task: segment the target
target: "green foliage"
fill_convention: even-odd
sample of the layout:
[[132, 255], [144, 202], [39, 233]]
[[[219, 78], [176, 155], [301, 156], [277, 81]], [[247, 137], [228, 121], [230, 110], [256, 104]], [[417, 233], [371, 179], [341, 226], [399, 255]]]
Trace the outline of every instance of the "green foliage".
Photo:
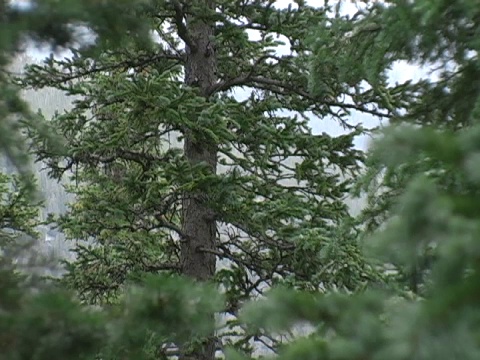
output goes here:
[[[99, 54], [106, 48], [122, 46], [133, 37], [139, 46], [149, 47], [150, 43], [148, 22], [143, 15], [144, 1], [86, 1], [70, 0], [62, 1], [42, 0], [32, 1], [30, 7], [25, 9], [9, 4], [9, 0], [0, 0], [0, 91], [1, 95], [0, 108], [0, 149], [14, 164], [28, 183], [30, 170], [28, 164], [28, 140], [24, 138], [26, 128], [35, 128], [44, 139], [55, 140], [45, 129], [43, 119], [31, 112], [28, 106], [19, 96], [19, 88], [12, 83], [8, 67], [14, 57], [24, 50], [26, 43], [33, 41], [35, 45], [48, 45], [55, 51], [64, 49], [83, 41], [78, 26], [81, 24], [88, 27], [94, 40], [88, 47], [88, 52]], [[129, 37], [124, 36], [128, 33]]]
[[[181, 80], [186, 59], [181, 39], [187, 42], [177, 2], [158, 1], [142, 8], [148, 24], [164, 42], [150, 47], [128, 36], [123, 49], [97, 53], [84, 48], [63, 60], [52, 58], [29, 68], [23, 86], [52, 86], [79, 97], [71, 111], [55, 115], [46, 126], [63, 140], [59, 148], [34, 127], [29, 128], [38, 159], [45, 161], [56, 179], [71, 170], [76, 201], [66, 215], [54, 220], [70, 239], [77, 240], [76, 257], [61, 284], [74, 289], [84, 306], [63, 291], [26, 292], [19, 280], [6, 276], [1, 284], [11, 307], [0, 307], [0, 339], [7, 347], [6, 358], [21, 359], [33, 354], [34, 358], [165, 358], [191, 351], [216, 331], [219, 346], [230, 360], [252, 358], [253, 344], [264, 343], [284, 359], [477, 359], [479, 355], [478, 265], [480, 136], [477, 83], [478, 42], [475, 38], [479, 10], [473, 1], [397, 1], [371, 4], [353, 18], [327, 16], [328, 6], [319, 10], [299, 3], [298, 9], [277, 9], [269, 2], [218, 2], [219, 12], [212, 12], [197, 3], [188, 8], [189, 14], [216, 23], [215, 42], [218, 59], [218, 80], [203, 98], [195, 87], [188, 87]], [[203, 195], [201, 199], [220, 226], [216, 247], [195, 249], [223, 260], [211, 287], [177, 277], [182, 267], [181, 243], [187, 240], [182, 228], [182, 196], [192, 192]], [[353, 138], [364, 131], [358, 127], [342, 137], [312, 134], [306, 118], [331, 116], [344, 123], [351, 109], [389, 119], [392, 124], [372, 148], [365, 175], [358, 185], [371, 192], [369, 206], [360, 219], [351, 219], [343, 201], [361, 167], [363, 156], [351, 146]], [[440, 79], [391, 85], [387, 80], [388, 69], [399, 59], [441, 65]], [[212, 174], [203, 163], [192, 165], [181, 147], [186, 135], [219, 150], [219, 172]], [[284, 34], [294, 52], [287, 55], [272, 55], [276, 34]], [[255, 89], [244, 101], [233, 97], [230, 91], [236, 85]], [[260, 29], [261, 39], [253, 42], [245, 30]], [[307, 326], [310, 335], [298, 336], [299, 326]], [[273, 285], [280, 285], [263, 298], [264, 290]], [[383, 269], [394, 269], [394, 275], [378, 274]], [[213, 313], [227, 316], [215, 323]], [[220, 287], [225, 303], [217, 293]]]
[[[351, 126], [346, 135], [313, 134], [308, 122], [309, 117], [318, 121], [328, 116], [345, 124], [351, 109], [371, 113], [367, 101], [353, 105], [317, 97], [308, 90], [310, 48], [304, 44], [308, 26], [325, 19], [327, 10], [304, 6], [297, 9], [277, 9], [269, 1], [219, 2], [215, 15], [199, 5], [183, 9], [200, 19], [216, 22], [214, 41], [218, 81], [201, 97], [197, 88], [186, 86], [181, 79], [186, 65], [186, 54], [181, 40], [188, 41], [178, 21], [178, 9], [169, 2], [160, 1], [157, 6], [145, 8], [147, 18], [153, 19], [149, 26], [162, 41], [147, 49], [133, 39], [120, 50], [104, 51], [99, 57], [81, 48], [65, 59], [47, 58], [43, 64], [30, 66], [21, 84], [28, 87], [55, 87], [78, 97], [72, 110], [56, 114], [48, 123], [48, 128], [62, 139], [63, 147], [57, 147], [32, 128], [29, 134], [34, 143], [37, 159], [46, 162], [53, 177], [60, 179], [63, 174], [71, 174], [76, 201], [65, 215], [54, 220], [68, 238], [75, 241], [76, 260], [69, 265], [63, 282], [77, 291], [83, 302], [100, 305], [117, 304], [128, 282], [137, 281], [147, 274], [162, 272], [169, 274], [180, 273], [182, 266], [182, 242], [188, 241], [182, 227], [182, 203], [186, 194], [196, 193], [218, 224], [218, 240], [214, 248], [200, 248], [195, 250], [216, 256], [220, 265], [215, 280], [227, 297], [226, 314], [235, 318], [244, 300], [261, 295], [266, 288], [279, 282], [311, 291], [337, 289], [356, 291], [379, 277], [360, 252], [356, 229], [344, 201], [363, 160], [363, 153], [353, 148], [353, 139], [365, 130]], [[212, 175], [205, 164], [193, 164], [185, 155], [182, 142], [185, 136], [218, 151], [218, 172]], [[247, 351], [251, 336], [236, 328], [233, 319], [224, 332], [240, 336], [234, 345]], [[284, 36], [292, 51], [284, 55], [275, 55], [272, 49], [280, 44], [277, 34]], [[242, 100], [232, 94], [239, 86], [254, 90]], [[261, 40], [249, 39], [247, 29], [260, 28]], [[241, 26], [236, 22], [244, 16], [249, 22]]]
[[[353, 38], [358, 42], [349, 47], [331, 46], [338, 49], [338, 61], [331, 60], [330, 64], [352, 64], [360, 59], [360, 65], [350, 73], [352, 84], [363, 81], [369, 84], [367, 91], [386, 100], [383, 104], [396, 110], [388, 128], [375, 143], [366, 162], [366, 174], [359, 184], [371, 191], [369, 206], [362, 219], [366, 221], [365, 250], [375, 263], [393, 268], [400, 281], [352, 295], [340, 292], [327, 294], [294, 292], [286, 289], [276, 289], [266, 299], [245, 307], [243, 316], [253, 329], [285, 334], [296, 325], [310, 325], [311, 334], [286, 345], [279, 353], [279, 359], [476, 359], [480, 356], [478, 295], [480, 290], [478, 261], [479, 205], [478, 151], [479, 137], [477, 76], [472, 76], [478, 68], [478, 41], [474, 35], [478, 30], [480, 9], [475, 1], [391, 1], [388, 7], [381, 3], [373, 4], [348, 24], [341, 18], [335, 19], [331, 33], [319, 28], [317, 47], [312, 69], [319, 76], [324, 62], [326, 34], [343, 43]], [[393, 62], [401, 58], [426, 64], [436, 63], [440, 69], [439, 79], [423, 80], [417, 83], [390, 85], [385, 80], [386, 71]], [[321, 77], [315, 77], [312, 86], [315, 91], [325, 91], [325, 83]], [[244, 359], [244, 355], [232, 353], [230, 359]], [[361, 58], [355, 57], [357, 47], [361, 52]]]
[[223, 300], [212, 287], [202, 286], [177, 277], [157, 277], [145, 278], [142, 283], [129, 288], [124, 298], [116, 308], [102, 310], [83, 306], [67, 292], [50, 286], [39, 292], [34, 292], [17, 282], [2, 287], [2, 294], [10, 294], [17, 289], [15, 296], [15, 306], [8, 308], [2, 305], [0, 309], [0, 341], [2, 348], [0, 359], [91, 359], [99, 356], [105, 359], [131, 358], [140, 359], [159, 359], [165, 351], [162, 347], [162, 343], [181, 344], [211, 332], [215, 325], [211, 321], [211, 315], [222, 307]]
[[0, 220], [1, 238], [13, 238], [16, 232], [20, 232], [31, 235], [35, 234], [34, 228], [36, 224], [35, 218], [38, 216], [38, 208], [39, 204], [32, 203], [27, 194], [26, 187], [20, 182], [18, 177], [2, 174], [0, 174]]
[[[310, 86], [318, 94], [330, 91], [330, 95], [336, 97], [339, 91], [345, 91], [340, 85], [345, 83], [354, 104], [369, 98], [394, 115], [388, 118], [391, 124], [410, 124], [438, 129], [448, 128], [455, 131], [474, 124], [478, 115], [479, 87], [473, 79], [478, 78], [478, 40], [475, 34], [479, 25], [479, 9], [475, 1], [463, 1], [459, 2], [422, 0], [413, 2], [393, 1], [370, 3], [350, 19], [339, 16], [328, 21], [313, 34], [310, 40], [315, 50], [311, 66], [313, 77]], [[397, 167], [387, 167], [374, 155], [367, 161], [365, 178], [358, 183], [359, 190], [365, 190], [370, 194], [368, 207], [364, 219], [369, 230], [374, 230], [391, 216], [388, 212], [402, 193], [414, 173], [424, 170], [434, 177], [449, 169], [441, 169], [430, 159], [422, 157], [415, 162], [410, 162]], [[392, 84], [388, 79], [389, 71], [400, 59], [434, 69], [431, 76], [414, 82], [408, 81], [402, 84]], [[332, 71], [337, 75], [329, 84], [325, 83], [325, 74]], [[391, 156], [403, 156], [389, 149], [383, 148]], [[416, 151], [405, 145], [401, 150]], [[335, 48], [333, 56], [326, 56]], [[339, 88], [332, 90], [332, 83]], [[409, 136], [401, 130], [401, 136]]]
[[[210, 334], [216, 326], [211, 315], [221, 310], [224, 305], [221, 297], [213, 286], [199, 285], [178, 277], [169, 277], [147, 276], [140, 285], [133, 286], [125, 295], [121, 305], [123, 311], [123, 316], [113, 322], [112, 333], [113, 343], [111, 356], [119, 356], [131, 358], [141, 357], [151, 347], [156, 348], [157, 356], [162, 353], [162, 345], [173, 343], [179, 345], [192, 342]], [[114, 309], [115, 313], [122, 310]], [[151, 340], [150, 345], [145, 339]], [[169, 349], [163, 348], [164, 353]]]
[[33, 244], [36, 233], [34, 228], [37, 224], [38, 208], [38, 204], [33, 204], [28, 195], [26, 186], [16, 177], [8, 176], [4, 174], [0, 174], [0, 270], [1, 274], [0, 281], [0, 309], [8, 309], [17, 307], [17, 296], [21, 291], [17, 286], [17, 282], [22, 278], [19, 273], [14, 271], [15, 268], [14, 263], [24, 257]]
[[0, 341], [2, 345], [2, 359], [85, 359], [87, 354], [95, 354], [104, 340], [105, 335], [104, 322], [102, 317], [83, 308], [79, 303], [72, 300], [60, 292], [43, 291], [39, 294], [31, 296], [25, 295], [16, 299], [19, 303], [18, 308], [0, 315], [1, 320], [0, 331]]
[[[28, 251], [34, 244], [37, 233], [35, 228], [39, 223], [38, 215], [40, 203], [34, 203], [29, 195], [29, 191], [28, 185], [23, 182], [16, 176], [11, 176], [0, 173], [0, 270], [6, 275], [5, 286], [10, 284], [9, 276], [18, 277], [18, 274], [13, 274], [14, 263], [28, 256]], [[13, 304], [13, 300], [6, 296], [4, 305], [8, 307]]]
[[[393, 289], [371, 290], [354, 295], [340, 294], [297, 293], [284, 289], [276, 289], [265, 300], [246, 306], [244, 315], [247, 322], [258, 328], [278, 332], [287, 330], [296, 324], [310, 324], [313, 334], [287, 345], [279, 354], [280, 359], [312, 358], [345, 359], [449, 359], [453, 358], [476, 359], [480, 353], [478, 318], [480, 313], [477, 299], [479, 292], [478, 246], [480, 186], [477, 175], [480, 127], [476, 125], [456, 133], [450, 130], [434, 131], [422, 129], [388, 133], [374, 154], [387, 166], [395, 167], [417, 162], [419, 158], [427, 158], [436, 163], [438, 167], [452, 170], [432, 178], [421, 170], [412, 174], [390, 220], [368, 242], [371, 256], [383, 262], [394, 264], [404, 271], [415, 272], [416, 290], [421, 298], [412, 293], [399, 293]], [[397, 155], [393, 158], [381, 144]], [[454, 182], [455, 186], [445, 186], [445, 182]], [[396, 141], [400, 135], [404, 141], [400, 144]]]
[[[479, 45], [474, 34], [479, 25], [479, 9], [473, 1], [455, 2], [444, 2], [421, 1], [410, 4], [399, 2], [392, 2], [394, 6], [387, 7], [377, 6], [361, 22], [375, 21], [383, 26], [375, 34], [376, 39], [390, 39], [387, 53], [387, 57], [379, 54], [373, 55], [387, 58], [391, 57], [390, 64], [396, 59], [403, 58], [436, 68], [435, 77], [406, 84], [399, 93], [394, 88], [388, 91], [396, 96], [405, 95], [403, 110], [390, 121], [404, 125], [387, 130], [391, 134], [375, 145], [367, 163], [367, 172], [365, 177], [358, 185], [370, 193], [369, 206], [363, 215], [369, 229], [374, 230], [392, 216], [390, 210], [397, 206], [399, 196], [403, 194], [409, 183], [415, 180], [417, 174], [422, 173], [429, 179], [446, 191], [456, 191], [467, 192], [473, 189], [464, 182], [465, 174], [449, 164], [464, 163], [462, 151], [465, 145], [461, 143], [465, 139], [443, 129], [450, 129], [454, 131], [472, 131], [471, 127], [478, 122], [478, 104], [480, 100], [478, 84], [473, 79], [477, 78]], [[445, 142], [439, 147], [440, 137]], [[405, 127], [406, 122], [415, 126]], [[448, 19], [448, 23], [444, 23], [445, 15]]]

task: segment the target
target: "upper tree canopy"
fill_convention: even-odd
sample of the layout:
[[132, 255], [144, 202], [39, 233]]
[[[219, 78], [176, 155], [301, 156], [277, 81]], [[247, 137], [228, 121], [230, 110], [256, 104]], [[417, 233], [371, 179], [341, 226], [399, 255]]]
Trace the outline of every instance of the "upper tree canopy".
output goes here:
[[[311, 36], [314, 51], [311, 84], [312, 89], [319, 92], [334, 91], [335, 96], [347, 86], [355, 89], [353, 99], [370, 99], [391, 110], [393, 115], [389, 119], [390, 124], [422, 126], [431, 129], [447, 128], [455, 131], [474, 124], [478, 106], [479, 83], [471, 80], [479, 76], [478, 57], [478, 37], [479, 7], [475, 1], [454, 2], [425, 0], [412, 2], [395, 0], [364, 4], [361, 11], [346, 22], [342, 19], [336, 19], [328, 33], [322, 25]], [[439, 164], [428, 157], [400, 166], [396, 162], [401, 153], [389, 149], [406, 142], [401, 127], [396, 134], [395, 144], [386, 143], [368, 160], [368, 174], [359, 185], [370, 192], [369, 207], [365, 214], [368, 229], [374, 230], [389, 217], [389, 210], [414, 174], [425, 170], [431, 177], [442, 178], [442, 172], [452, 169], [438, 168]], [[388, 75], [398, 61], [405, 61], [423, 68], [426, 75], [416, 82], [408, 81], [403, 84], [393, 84]], [[327, 73], [334, 73], [333, 87], [324, 80]], [[388, 162], [393, 161], [397, 165], [385, 167], [384, 161], [388, 156]], [[444, 178], [446, 187], [456, 184]]]

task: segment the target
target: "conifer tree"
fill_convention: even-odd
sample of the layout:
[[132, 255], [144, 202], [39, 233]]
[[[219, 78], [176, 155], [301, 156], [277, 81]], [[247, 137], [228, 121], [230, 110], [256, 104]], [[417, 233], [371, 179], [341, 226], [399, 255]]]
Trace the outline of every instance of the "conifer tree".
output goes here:
[[[173, 1], [136, 2], [132, 7], [140, 22], [156, 35], [150, 43], [133, 36], [125, 36], [117, 48], [99, 53], [96, 43], [74, 49], [72, 56], [64, 59], [48, 58], [44, 64], [30, 66], [22, 85], [36, 88], [50, 86], [76, 97], [74, 109], [56, 115], [49, 123], [50, 130], [62, 139], [64, 147], [55, 147], [33, 130], [29, 135], [35, 140], [37, 159], [47, 162], [53, 176], [59, 178], [67, 171], [73, 172], [71, 188], [78, 198], [67, 214], [56, 221], [69, 238], [79, 241], [75, 247], [77, 260], [69, 266], [65, 281], [77, 291], [84, 302], [95, 304], [116, 304], [128, 283], [140, 281], [148, 273], [179, 273], [201, 281], [215, 281], [227, 296], [226, 327], [217, 332], [218, 338], [190, 339], [189, 344], [179, 344], [183, 358], [212, 359], [217, 346], [231, 345], [249, 353], [253, 339], [265, 342], [262, 332], [246, 333], [236, 326], [239, 307], [246, 299], [260, 296], [267, 287], [280, 283], [315, 291], [339, 288], [354, 292], [375, 276], [375, 272], [365, 264], [356, 239], [356, 232], [344, 201], [362, 160], [362, 153], [352, 147], [353, 138], [365, 130], [346, 124], [351, 110], [388, 117], [392, 109], [369, 99], [357, 99], [353, 102], [337, 101], [349, 92], [336, 89], [336, 74], [327, 72], [322, 80], [332, 87], [323, 92], [308, 87], [310, 49], [304, 41], [312, 25], [324, 24], [326, 34], [331, 31], [330, 7], [316, 8], [301, 3], [284, 9], [275, 6], [275, 1]], [[345, 135], [313, 134], [308, 121], [321, 121], [327, 118], [337, 119], [351, 131]], [[247, 89], [245, 100], [234, 96], [234, 89]], [[288, 51], [280, 55], [274, 50], [284, 40]], [[258, 39], [251, 38], [250, 30], [257, 31]]]
[[[271, 294], [269, 300], [245, 307], [240, 323], [250, 336], [264, 341], [269, 329], [277, 334], [295, 323], [312, 323], [312, 334], [280, 348], [279, 359], [320, 358], [345, 359], [478, 359], [478, 314], [478, 144], [476, 63], [479, 49], [475, 38], [480, 10], [474, 0], [460, 2], [423, 0], [414, 2], [396, 1], [386, 6], [375, 4], [352, 19], [325, 19], [295, 67], [280, 71], [291, 58], [255, 68], [268, 74], [273, 90], [251, 82], [262, 95], [261, 102], [253, 96], [244, 102], [218, 91], [206, 98], [198, 83], [184, 84], [185, 63], [147, 62], [149, 51], [158, 56], [158, 48], [138, 49], [132, 40], [123, 52], [105, 52], [100, 59], [79, 51], [73, 59], [32, 67], [26, 83], [58, 87], [79, 96], [74, 110], [52, 118], [52, 127], [66, 142], [65, 149], [52, 148], [48, 142], [37, 142], [40, 157], [49, 161], [54, 175], [73, 167], [77, 202], [70, 213], [58, 222], [72, 239], [90, 239], [93, 245], [78, 246], [79, 262], [72, 264], [68, 279], [87, 301], [117, 305], [104, 307], [100, 318], [63, 298], [46, 296], [14, 302], [20, 306], [14, 317], [1, 311], [0, 338], [10, 358], [84, 358], [102, 351], [100, 358], [162, 358], [173, 353], [163, 349], [172, 342], [198, 359], [210, 352], [212, 343], [191, 344], [191, 340], [212, 336], [211, 312], [219, 309], [214, 293], [175, 277], [159, 279], [144, 274], [166, 270], [181, 273], [183, 219], [176, 207], [154, 216], [158, 198], [182, 207], [185, 194], [200, 196], [200, 203], [219, 225], [242, 226], [238, 246], [248, 254], [224, 251], [236, 239], [218, 236], [212, 254], [230, 261], [214, 275], [227, 296], [228, 312], [253, 293], [240, 284], [281, 282], [316, 291], [303, 294], [281, 289]], [[348, 215], [328, 206], [338, 205], [345, 186], [330, 187], [330, 201], [316, 214], [316, 202], [327, 198], [323, 180], [328, 178], [327, 168], [307, 166], [321, 164], [309, 145], [322, 145], [320, 154], [338, 166], [346, 159], [336, 152], [349, 150], [351, 138], [315, 137], [287, 116], [267, 116], [265, 112], [287, 104], [294, 110], [332, 111], [333, 99], [347, 92], [354, 101], [342, 105], [381, 114], [398, 123], [414, 123], [415, 127], [395, 127], [374, 147], [370, 160], [369, 175], [385, 171], [388, 176], [381, 179], [389, 191], [379, 212], [389, 221], [370, 227], [376, 236], [370, 241], [377, 264], [392, 263], [400, 270], [416, 270], [427, 249], [433, 254], [413, 292], [388, 288], [354, 294], [318, 291], [319, 285], [355, 289], [359, 282], [352, 269], [367, 270], [350, 229], [339, 226]], [[441, 80], [391, 86], [386, 81], [387, 67], [398, 58], [444, 62]], [[229, 153], [232, 163], [219, 163], [216, 174], [207, 165], [194, 167], [182, 147], [190, 136], [218, 145], [219, 162]], [[290, 164], [277, 161], [279, 147], [294, 158], [296, 189], [284, 189], [291, 184], [273, 182], [276, 168]], [[218, 83], [225, 81], [223, 71], [243, 71], [219, 60], [224, 37], [215, 33]], [[177, 36], [189, 34], [189, 22], [179, 22], [174, 2], [171, 7], [154, 9], [171, 15], [174, 30], [181, 29]], [[268, 21], [278, 20], [284, 32], [303, 30], [286, 26], [287, 11], [279, 11], [281, 16], [264, 17], [265, 23], [248, 22], [248, 27], [272, 26]], [[303, 67], [311, 59], [309, 50], [313, 50], [313, 77], [301, 78]], [[229, 339], [237, 349], [248, 350], [247, 337]], [[236, 260], [259, 277], [243, 279], [242, 266], [232, 267]], [[225, 19], [215, 13], [215, 26], [225, 31]], [[52, 326], [52, 317], [67, 328], [70, 336], [65, 339], [63, 329]], [[248, 151], [229, 152], [225, 145], [243, 145]], [[178, 143], [168, 144], [168, 133], [185, 138]], [[245, 359], [242, 354], [227, 352], [227, 359]], [[280, 74], [296, 86], [284, 89]], [[256, 52], [255, 44], [246, 41], [242, 48]], [[283, 123], [273, 130], [267, 126], [277, 119]], [[372, 87], [364, 92], [359, 84], [365, 80]], [[167, 47], [178, 39], [176, 35], [163, 43]], [[280, 147], [283, 135], [289, 140], [288, 147]], [[327, 260], [336, 259], [340, 267], [334, 268]], [[128, 282], [142, 283], [128, 291]], [[200, 13], [188, 12], [190, 22]], [[302, 6], [309, 16], [316, 11]], [[292, 246], [282, 253], [281, 244]], [[240, 171], [227, 171], [236, 164]], [[202, 20], [214, 14], [201, 13]], [[285, 278], [273, 281], [271, 274]], [[182, 60], [189, 56], [179, 49]], [[313, 81], [309, 88], [301, 80]], [[339, 71], [349, 64], [351, 71]], [[257, 133], [247, 131], [254, 125]]]

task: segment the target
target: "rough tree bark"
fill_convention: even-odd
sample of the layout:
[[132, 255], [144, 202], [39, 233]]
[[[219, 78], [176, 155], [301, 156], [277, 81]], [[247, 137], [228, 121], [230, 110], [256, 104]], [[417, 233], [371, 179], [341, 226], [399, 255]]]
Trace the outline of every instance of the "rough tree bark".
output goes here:
[[[200, 281], [206, 281], [212, 279], [215, 273], [216, 257], [203, 249], [215, 249], [216, 243], [216, 224], [208, 208], [204, 203], [205, 198], [209, 194], [195, 193], [187, 193], [183, 201], [183, 231], [186, 236], [181, 246], [181, 268], [183, 274]], [[212, 40], [214, 32], [214, 23], [209, 23], [204, 19], [200, 19], [191, 14], [185, 16], [186, 21], [184, 29], [179, 29], [179, 33], [186, 42], [186, 50], [187, 56], [185, 72], [185, 83], [190, 86], [197, 87], [200, 94], [206, 97], [208, 89], [216, 83], [216, 57]], [[217, 151], [215, 145], [197, 141], [192, 133], [186, 132], [184, 143], [184, 152], [186, 157], [191, 164], [203, 163], [208, 165], [209, 171], [215, 173], [217, 165]], [[182, 359], [211, 360], [215, 358], [215, 341], [212, 333], [212, 336], [183, 355]], [[215, 2], [211, 0], [196, 0], [188, 3], [193, 12], [197, 8], [203, 7], [215, 9]], [[185, 15], [179, 3], [176, 4], [177, 15], [182, 14], [181, 19]]]

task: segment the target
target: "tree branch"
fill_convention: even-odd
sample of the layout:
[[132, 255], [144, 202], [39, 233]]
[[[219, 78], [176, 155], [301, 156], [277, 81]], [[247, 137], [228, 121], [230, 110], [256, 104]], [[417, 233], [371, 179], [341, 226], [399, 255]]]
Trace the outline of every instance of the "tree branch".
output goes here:
[[309, 92], [302, 89], [291, 84], [286, 83], [279, 80], [269, 78], [261, 76], [253, 76], [255, 67], [266, 58], [270, 58], [272, 56], [264, 56], [257, 60], [249, 72], [234, 78], [225, 80], [211, 86], [207, 93], [209, 96], [220, 91], [225, 91], [235, 86], [250, 86], [259, 88], [263, 90], [268, 90], [280, 95], [289, 95], [296, 94], [314, 102], [318, 102], [325, 105], [333, 107], [338, 107], [344, 109], [354, 110], [384, 118], [391, 116], [389, 114], [374, 110], [371, 110], [355, 104], [342, 103], [334, 101], [327, 101], [318, 99], [313, 96]]
[[[63, 73], [59, 73], [53, 81], [45, 80], [41, 83], [37, 83], [33, 85], [25, 83], [22, 78], [22, 85], [25, 89], [38, 88], [49, 86], [62, 84], [95, 74], [119, 69], [134, 68], [143, 68], [151, 64], [156, 62], [160, 59], [175, 60], [182, 63], [185, 59], [181, 56], [163, 51], [163, 52], [146, 57], [140, 56], [133, 60], [127, 60], [121, 61], [112, 65], [99, 66], [94, 62], [92, 66], [87, 69], [82, 69], [77, 72], [68, 74]], [[60, 65], [65, 66], [66, 63], [58, 62]], [[38, 65], [33, 65], [37, 68], [41, 67]]]
[[248, 73], [239, 76], [235, 78], [225, 80], [211, 86], [207, 91], [207, 95], [209, 96], [217, 92], [221, 91], [225, 91], [235, 86], [241, 86], [246, 84], [252, 78], [257, 67], [264, 61], [270, 58], [272, 58], [278, 61], [281, 61], [281, 58], [269, 54], [261, 56], [257, 59], [251, 67]]
[[172, 223], [166, 220], [163, 214], [156, 214], [155, 217], [159, 223], [159, 225], [176, 233], [180, 236], [182, 242], [187, 241], [189, 240], [189, 236], [181, 229], [179, 227]]
[[182, 4], [176, 0], [172, 0], [172, 4], [175, 11], [175, 15], [174, 19], [178, 32], [178, 36], [183, 40], [190, 50], [191, 53], [195, 53], [198, 49], [189, 32], [185, 24], [184, 23], [184, 19], [185, 15]]
[[325, 105], [333, 107], [338, 107], [344, 109], [349, 109], [371, 114], [383, 118], [390, 117], [389, 113], [384, 113], [374, 110], [367, 109], [361, 106], [353, 104], [343, 103], [332, 101], [319, 100], [306, 91], [300, 88], [297, 88], [292, 85], [287, 84], [282, 82], [278, 80], [262, 77], [256, 76], [258, 77], [252, 77], [248, 80], [253, 84], [259, 87], [259, 85], [265, 85], [264, 90], [269, 90], [275, 93], [282, 95], [296, 94], [306, 98], [312, 101], [316, 101], [320, 102]]

